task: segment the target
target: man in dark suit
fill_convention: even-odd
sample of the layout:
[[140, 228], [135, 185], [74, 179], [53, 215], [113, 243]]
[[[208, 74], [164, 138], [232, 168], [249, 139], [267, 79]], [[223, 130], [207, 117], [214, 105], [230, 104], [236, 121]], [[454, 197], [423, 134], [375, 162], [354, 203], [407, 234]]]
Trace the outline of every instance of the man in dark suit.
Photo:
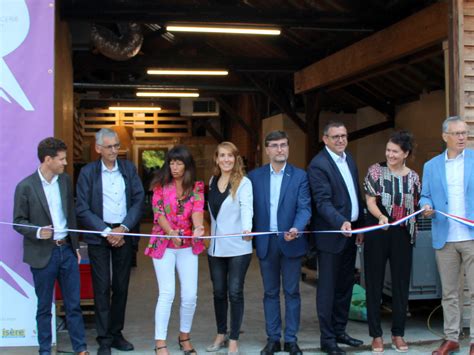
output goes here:
[[321, 334], [321, 349], [326, 353], [335, 355], [346, 354], [337, 344], [346, 344], [350, 346], [360, 346], [363, 342], [349, 336], [346, 332], [346, 328], [354, 280], [356, 249], [356, 244], [363, 241], [363, 235], [352, 235], [349, 231], [354, 227], [362, 225], [363, 213], [363, 205], [360, 196], [357, 167], [351, 156], [345, 152], [348, 142], [347, 130], [342, 122], [329, 122], [323, 130], [323, 140], [326, 146], [312, 160], [308, 168], [308, 174], [314, 205], [312, 224], [315, 230], [340, 230], [346, 233], [336, 234], [315, 234], [316, 246], [318, 250], [319, 276], [317, 287], [317, 308]]
[[[124, 351], [132, 351], [135, 347], [122, 336], [124, 324], [131, 265], [134, 251], [133, 246], [133, 237], [113, 234], [108, 232], [119, 233], [133, 232], [138, 226], [143, 211], [144, 197], [143, 186], [134, 166], [130, 161], [117, 159], [120, 144], [117, 134], [112, 130], [103, 128], [96, 133], [96, 150], [101, 156], [100, 160], [89, 163], [81, 169], [77, 184], [77, 197], [76, 208], [79, 223], [83, 228], [101, 232], [97, 234], [86, 234], [84, 238], [88, 245], [88, 251], [91, 263], [94, 294], [96, 327], [98, 335], [97, 339], [99, 346], [98, 355], [106, 355], [111, 354], [111, 347]], [[111, 275], [110, 264], [112, 264], [112, 284], [110, 279]]]
[[78, 238], [75, 233], [68, 233], [65, 229], [76, 229], [76, 221], [71, 181], [68, 175], [64, 173], [64, 168], [67, 164], [66, 157], [66, 145], [60, 140], [50, 137], [41, 141], [38, 146], [38, 156], [40, 163], [38, 170], [20, 182], [16, 187], [14, 202], [14, 223], [32, 226], [41, 227], [37, 228], [22, 226], [14, 226], [15, 230], [24, 236], [23, 242], [24, 262], [30, 265], [36, 294], [38, 299], [36, 319], [38, 332], [39, 355], [51, 355], [52, 332], [51, 327], [51, 311], [55, 281], [58, 280], [64, 300], [68, 329], [73, 349], [76, 354], [88, 354], [85, 339], [84, 325], [80, 305], [80, 275], [78, 266], [80, 259]]
[[253, 228], [255, 232], [269, 231], [274, 233], [255, 237], [255, 242], [264, 288], [264, 309], [267, 337], [267, 343], [260, 355], [271, 355], [281, 350], [281, 331], [280, 296], [280, 280], [282, 280], [285, 299], [285, 315], [284, 350], [292, 355], [303, 354], [297, 344], [297, 334], [299, 326], [301, 302], [299, 290], [299, 281], [301, 273], [301, 258], [306, 254], [308, 247], [306, 238], [298, 233], [304, 230], [311, 216], [310, 194], [307, 176], [305, 171], [297, 168], [287, 162], [289, 151], [289, 140], [287, 134], [282, 131], [272, 131], [265, 137], [265, 147], [270, 163], [250, 172], [248, 176], [253, 186], [254, 216]]

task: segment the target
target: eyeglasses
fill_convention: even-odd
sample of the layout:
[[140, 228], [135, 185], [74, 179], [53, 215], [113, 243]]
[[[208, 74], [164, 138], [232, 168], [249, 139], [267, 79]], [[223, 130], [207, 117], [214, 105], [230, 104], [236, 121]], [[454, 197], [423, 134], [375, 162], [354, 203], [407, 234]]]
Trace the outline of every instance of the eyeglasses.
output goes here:
[[334, 135], [332, 136], [326, 135], [327, 137], [334, 141], [342, 140], [346, 140], [348, 136], [347, 134], [344, 134], [340, 135]]
[[456, 138], [466, 137], [468, 136], [468, 132], [466, 131], [461, 131], [457, 132], [444, 132], [447, 134], [454, 136], [458, 137]]
[[273, 149], [285, 149], [289, 147], [288, 143], [282, 143], [280, 144], [274, 143], [268, 145], [268, 148]]
[[120, 149], [120, 145], [118, 142], [117, 144], [104, 146], [105, 145], [98, 145], [105, 149], [111, 150], [114, 149], [118, 150]]

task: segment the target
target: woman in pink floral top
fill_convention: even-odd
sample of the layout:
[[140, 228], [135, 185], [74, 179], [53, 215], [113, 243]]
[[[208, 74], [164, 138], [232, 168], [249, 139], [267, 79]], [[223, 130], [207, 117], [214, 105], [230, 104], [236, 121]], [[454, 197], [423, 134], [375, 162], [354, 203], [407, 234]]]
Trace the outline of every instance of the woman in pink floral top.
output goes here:
[[160, 355], [169, 354], [166, 343], [168, 323], [175, 294], [175, 268], [179, 275], [181, 294], [179, 344], [185, 355], [196, 354], [190, 342], [190, 333], [197, 300], [198, 268], [198, 254], [204, 250], [203, 240], [192, 238], [180, 238], [184, 236], [191, 237], [200, 237], [204, 234], [203, 219], [204, 197], [203, 193], [204, 185], [202, 181], [196, 181], [195, 172], [195, 165], [192, 155], [186, 147], [178, 145], [167, 152], [164, 165], [152, 183], [153, 193], [152, 203], [154, 215], [154, 225], [151, 233], [158, 236], [151, 238], [144, 254], [152, 257], [159, 288], [159, 295], [155, 312], [155, 354]]

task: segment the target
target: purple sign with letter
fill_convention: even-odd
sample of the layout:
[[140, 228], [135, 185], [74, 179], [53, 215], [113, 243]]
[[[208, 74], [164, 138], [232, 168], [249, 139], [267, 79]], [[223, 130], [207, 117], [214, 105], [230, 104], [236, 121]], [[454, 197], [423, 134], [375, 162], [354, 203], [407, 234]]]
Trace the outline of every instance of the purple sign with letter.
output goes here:
[[[13, 205], [15, 188], [18, 182], [38, 169], [37, 147], [39, 141], [48, 136], [52, 136], [54, 131], [54, 42], [55, 0], [0, 0], [0, 175], [0, 222], [13, 222]], [[36, 300], [29, 266], [22, 261], [22, 247], [23, 237], [17, 233], [8, 225], [0, 224], [0, 346], [24, 346], [37, 344], [36, 323], [35, 325]]]

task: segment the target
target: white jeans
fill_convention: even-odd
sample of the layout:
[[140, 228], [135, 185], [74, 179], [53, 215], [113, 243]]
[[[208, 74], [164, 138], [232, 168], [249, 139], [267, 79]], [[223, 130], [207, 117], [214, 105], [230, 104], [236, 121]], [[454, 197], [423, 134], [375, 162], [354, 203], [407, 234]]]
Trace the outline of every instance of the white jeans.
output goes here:
[[193, 318], [195, 311], [197, 298], [198, 270], [198, 256], [193, 254], [191, 247], [182, 249], [173, 249], [167, 248], [161, 259], [153, 259], [153, 263], [158, 284], [159, 294], [155, 312], [155, 340], [166, 340], [169, 321], [172, 305], [175, 295], [175, 270], [177, 270], [179, 275], [181, 295], [180, 310], [180, 331], [188, 334], [191, 330]]

